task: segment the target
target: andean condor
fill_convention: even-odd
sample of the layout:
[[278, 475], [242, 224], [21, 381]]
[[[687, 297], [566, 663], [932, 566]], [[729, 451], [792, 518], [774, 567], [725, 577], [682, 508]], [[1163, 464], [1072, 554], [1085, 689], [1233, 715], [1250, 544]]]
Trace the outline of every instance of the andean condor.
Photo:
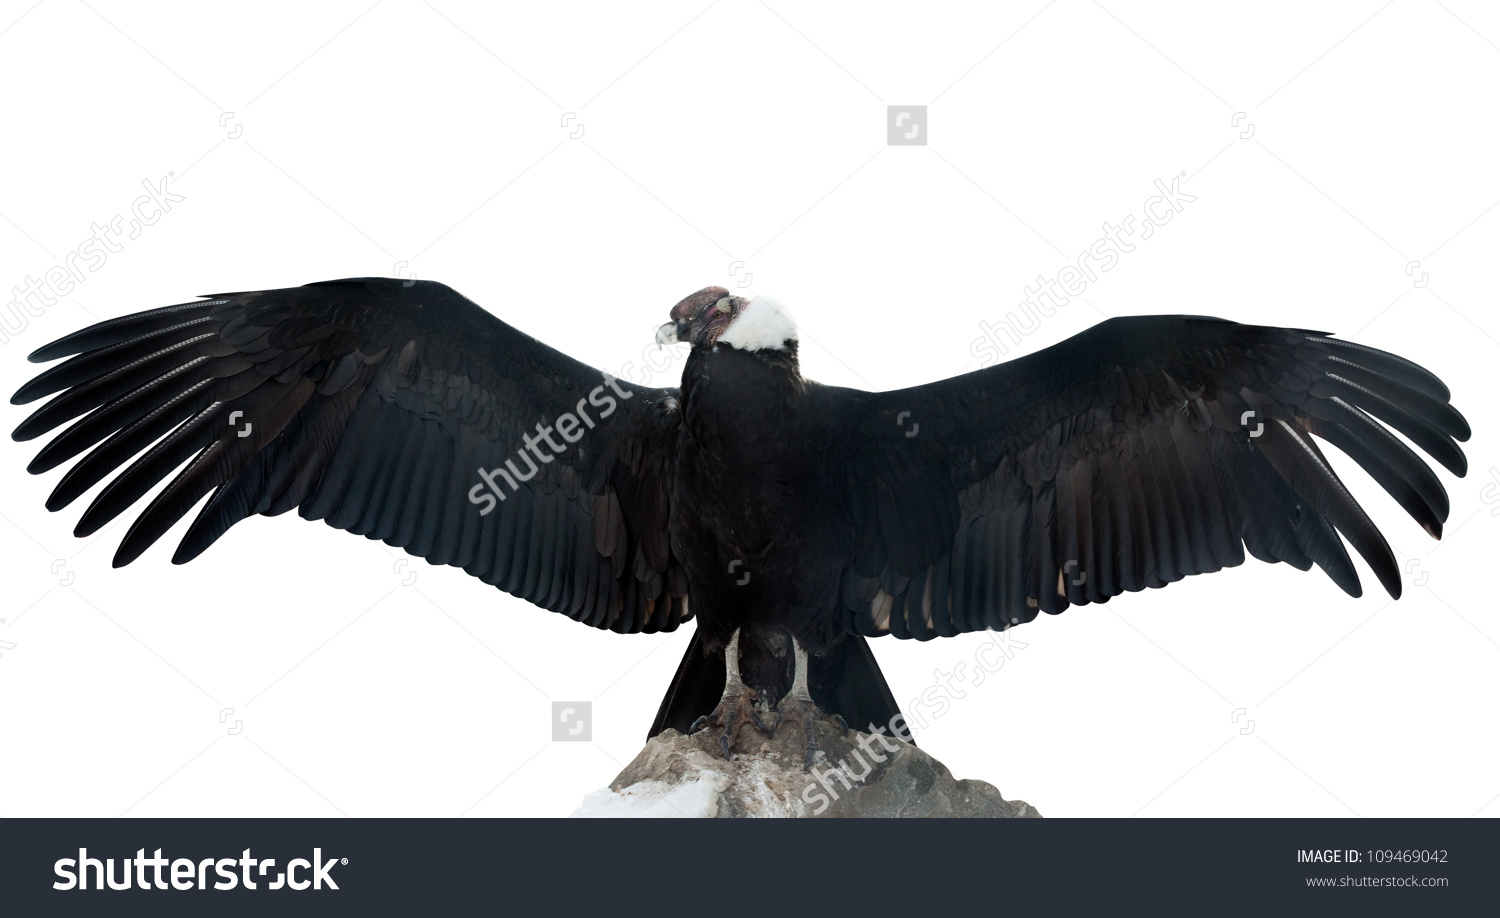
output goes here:
[[[51, 343], [29, 356], [35, 362], [71, 357], [25, 384], [13, 404], [62, 393], [37, 410], [13, 434], [25, 441], [71, 421], [27, 469], [40, 474], [88, 450], [59, 482], [45, 506], [58, 510], [133, 460], [100, 491], [74, 530], [86, 537], [143, 497], [156, 483], [187, 462], [133, 523], [113, 560], [132, 562], [207, 493], [212, 493], [173, 555], [174, 564], [192, 559], [249, 514], [298, 513], [455, 567], [522, 598], [600, 629], [625, 633], [669, 631], [696, 617], [698, 627], [649, 733], [718, 726], [725, 755], [747, 723], [772, 732], [784, 716], [799, 723], [813, 752], [813, 718], [821, 713], [900, 732], [899, 710], [864, 638], [885, 635], [921, 640], [1030, 622], [1039, 615], [1242, 563], [1245, 554], [1302, 568], [1317, 564], [1348, 594], [1360, 596], [1359, 580], [1339, 535], [1357, 549], [1393, 598], [1401, 592], [1398, 564], [1380, 533], [1329, 465], [1314, 436], [1348, 453], [1435, 539], [1449, 511], [1448, 495], [1432, 470], [1384, 424], [1462, 477], [1469, 428], [1435, 375], [1397, 355], [1330, 337], [1326, 332], [1254, 326], [1209, 317], [1155, 316], [1112, 319], [1033, 355], [935, 383], [878, 394], [806, 380], [798, 369], [797, 332], [784, 310], [705, 287], [677, 304], [657, 340], [692, 345], [679, 389], [646, 389], [598, 372], [503, 323], [444, 284], [369, 278], [222, 295], [102, 322]], [[781, 697], [773, 726], [763, 725], [755, 702]]]

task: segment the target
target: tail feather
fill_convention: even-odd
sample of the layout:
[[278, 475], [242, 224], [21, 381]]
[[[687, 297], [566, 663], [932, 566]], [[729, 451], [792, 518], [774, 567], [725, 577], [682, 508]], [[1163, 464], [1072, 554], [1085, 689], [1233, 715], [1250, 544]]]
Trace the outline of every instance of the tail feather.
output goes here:
[[849, 635], [843, 642], [822, 657], [813, 657], [810, 661], [809, 687], [815, 701], [824, 712], [842, 716], [849, 726], [862, 732], [873, 733], [878, 728], [884, 728], [886, 735], [895, 735], [915, 744], [901, 711], [865, 638], [857, 635]]

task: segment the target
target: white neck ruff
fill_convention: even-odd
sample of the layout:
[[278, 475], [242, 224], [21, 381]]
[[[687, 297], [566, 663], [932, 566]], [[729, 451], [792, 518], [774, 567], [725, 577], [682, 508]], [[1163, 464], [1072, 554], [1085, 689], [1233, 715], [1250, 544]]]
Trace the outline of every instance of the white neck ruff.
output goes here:
[[786, 341], [797, 341], [797, 332], [794, 320], [780, 304], [763, 296], [757, 296], [747, 303], [717, 340], [716, 344], [727, 345], [743, 351], [753, 351], [765, 349], [787, 350]]

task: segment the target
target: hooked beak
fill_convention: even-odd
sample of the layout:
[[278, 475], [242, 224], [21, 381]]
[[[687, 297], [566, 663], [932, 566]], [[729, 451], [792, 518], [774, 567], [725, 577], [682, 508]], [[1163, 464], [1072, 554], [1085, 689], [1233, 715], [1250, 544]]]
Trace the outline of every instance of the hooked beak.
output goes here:
[[669, 321], [658, 328], [655, 335], [655, 341], [659, 347], [668, 344], [680, 343], [679, 332], [680, 328], [679, 323]]

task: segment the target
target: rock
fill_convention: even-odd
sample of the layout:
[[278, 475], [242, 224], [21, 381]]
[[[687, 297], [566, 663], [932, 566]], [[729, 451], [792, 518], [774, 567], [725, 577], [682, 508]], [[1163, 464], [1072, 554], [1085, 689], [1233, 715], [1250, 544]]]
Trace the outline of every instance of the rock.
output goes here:
[[670, 729], [652, 739], [608, 787], [589, 795], [574, 817], [1040, 817], [1038, 810], [1021, 801], [1006, 801], [994, 786], [978, 780], [956, 780], [942, 763], [910, 744], [885, 736], [875, 736], [850, 729], [846, 736], [831, 719], [817, 721], [818, 754], [809, 771], [802, 768], [805, 749], [797, 724], [784, 722], [771, 738], [748, 726], [733, 748], [733, 760], [725, 761], [719, 748], [719, 730], [709, 729], [689, 737]]

